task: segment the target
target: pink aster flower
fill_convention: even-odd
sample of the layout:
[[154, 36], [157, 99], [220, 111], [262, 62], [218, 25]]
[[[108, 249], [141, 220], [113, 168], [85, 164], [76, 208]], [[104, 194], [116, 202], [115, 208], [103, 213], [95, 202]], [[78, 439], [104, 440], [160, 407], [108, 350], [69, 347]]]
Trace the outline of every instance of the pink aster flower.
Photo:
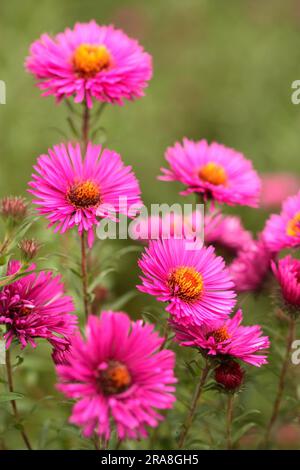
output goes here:
[[218, 214], [206, 216], [205, 233], [205, 244], [211, 244], [224, 255], [225, 259], [236, 257], [237, 253], [247, 247], [253, 241], [251, 233], [245, 229], [239, 217], [238, 216], [230, 215], [225, 216], [219, 212]]
[[156, 239], [179, 238], [194, 241], [197, 237], [201, 238], [204, 224], [201, 213], [194, 212], [188, 215], [185, 215], [181, 213], [171, 212], [161, 216], [157, 215], [153, 215], [145, 217], [137, 217], [132, 223], [131, 231], [135, 239], [146, 242]]
[[103, 102], [114, 103], [122, 105], [125, 99], [132, 100], [143, 96], [145, 88], [152, 75], [152, 63], [151, 56], [145, 52], [136, 40], [131, 39], [120, 30], [116, 29], [112, 26], [99, 26], [94, 20], [87, 23], [77, 23], [72, 31], [68, 28], [54, 37], [44, 34], [30, 46], [30, 54], [26, 61], [26, 69], [36, 77], [38, 86], [43, 92], [43, 96], [54, 95], [58, 102], [67, 97], [74, 96], [74, 102], [81, 102], [86, 101], [88, 107], [92, 107], [93, 99]]
[[270, 264], [272, 257], [272, 255], [263, 241], [260, 237], [257, 241], [253, 240], [241, 250], [238, 253], [229, 266], [229, 270], [231, 277], [234, 282], [236, 290], [239, 292], [258, 291], [262, 288], [267, 277], [270, 271]]
[[[6, 341], [6, 346], [8, 349], [14, 339], [20, 342], [23, 349], [28, 343], [33, 347], [36, 347], [35, 339], [39, 338], [43, 338], [49, 341], [51, 345], [57, 348], [66, 347], [70, 342], [69, 338], [74, 333], [78, 318], [70, 313], [74, 311], [74, 305], [71, 297], [64, 295], [64, 287], [59, 276], [53, 276], [52, 272], [29, 273], [36, 268], [33, 263], [28, 269], [28, 274], [20, 279], [2, 288], [0, 292], [0, 324], [7, 326], [7, 331], [4, 337]], [[21, 268], [21, 264], [17, 261], [11, 261], [9, 264], [7, 274], [10, 275], [17, 273]]]
[[262, 331], [259, 325], [251, 326], [241, 326], [243, 319], [242, 311], [238, 310], [236, 314], [224, 322], [217, 322], [214, 324], [198, 326], [190, 326], [185, 327], [171, 321], [173, 327], [176, 335], [175, 340], [182, 346], [194, 347], [200, 349], [204, 354], [209, 356], [235, 358], [258, 367], [266, 363], [266, 355], [261, 355], [255, 354], [259, 351], [266, 350], [270, 344], [268, 336], [262, 336]]
[[241, 153], [217, 143], [208, 144], [206, 140], [195, 142], [184, 138], [182, 144], [176, 143], [174, 147], [168, 148], [166, 152], [166, 159], [170, 165], [170, 169], [166, 169], [162, 168], [163, 175], [158, 178], [165, 181], [179, 181], [188, 187], [182, 194], [189, 194], [194, 192], [202, 194], [205, 199], [212, 199], [220, 203], [226, 203], [230, 205], [245, 205], [257, 207], [260, 189], [260, 180], [257, 174], [254, 170], [251, 162], [244, 157]]
[[279, 260], [277, 266], [275, 262], [272, 262], [272, 269], [275, 276], [279, 284], [283, 301], [285, 306], [287, 306], [289, 310], [293, 311], [298, 314], [300, 305], [300, 260], [291, 257], [291, 256], [287, 256]]
[[287, 199], [283, 204], [280, 215], [274, 214], [270, 216], [263, 231], [263, 238], [270, 251], [277, 253], [283, 249], [297, 247], [300, 245], [300, 191], [298, 194]]
[[233, 290], [233, 284], [227, 271], [223, 259], [215, 256], [213, 247], [204, 248], [193, 250], [186, 250], [185, 240], [172, 239], [152, 241], [139, 261], [139, 266], [143, 272], [142, 285], [138, 286], [139, 290], [155, 296], [159, 301], [168, 302], [167, 311], [176, 318], [177, 323], [189, 324], [193, 323], [197, 324], [226, 318], [230, 313], [235, 303], [235, 294]]
[[261, 175], [262, 182], [261, 201], [261, 206], [265, 208], [276, 208], [281, 206], [283, 202], [286, 198], [295, 195], [299, 191], [300, 183], [300, 178], [296, 176], [291, 173], [271, 173], [267, 174]]
[[175, 360], [174, 353], [168, 350], [159, 350], [164, 341], [154, 330], [153, 325], [144, 324], [140, 321], [132, 322], [124, 312], [103, 312], [100, 317], [90, 316], [86, 332], [86, 341], [79, 335], [73, 339], [71, 352], [68, 357], [68, 364], [56, 366], [60, 382], [58, 387], [66, 396], [76, 400], [70, 421], [83, 429], [84, 436], [89, 437], [95, 432], [100, 436], [109, 439], [111, 432], [111, 425], [115, 426], [119, 439], [147, 437], [146, 426], [156, 427], [162, 418], [155, 409], [168, 409], [172, 407], [175, 400], [174, 394], [175, 389], [173, 385], [176, 381], [173, 371]]
[[36, 172], [32, 176], [33, 180], [28, 184], [32, 189], [28, 190], [37, 198], [32, 202], [38, 205], [38, 210], [41, 215], [45, 215], [50, 222], [49, 226], [55, 225], [55, 231], [63, 233], [76, 225], [80, 234], [84, 231], [88, 231], [89, 246], [93, 243], [94, 232], [93, 227], [98, 224], [101, 217], [108, 217], [114, 220], [117, 212], [129, 215], [131, 205], [141, 205], [139, 184], [132, 171], [130, 166], [124, 166], [119, 153], [106, 149], [101, 150], [101, 146], [89, 143], [84, 159], [82, 159], [80, 145], [76, 144], [74, 148], [70, 142], [67, 147], [63, 144], [54, 146], [53, 150], [49, 149], [49, 154], [40, 156], [34, 168]]

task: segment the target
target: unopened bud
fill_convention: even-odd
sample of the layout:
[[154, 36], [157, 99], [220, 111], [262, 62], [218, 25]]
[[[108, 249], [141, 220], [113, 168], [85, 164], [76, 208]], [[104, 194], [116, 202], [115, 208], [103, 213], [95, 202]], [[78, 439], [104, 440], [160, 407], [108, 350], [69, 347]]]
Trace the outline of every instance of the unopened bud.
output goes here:
[[238, 363], [234, 361], [229, 361], [220, 364], [215, 370], [215, 378], [216, 382], [220, 385], [227, 391], [232, 392], [236, 391], [240, 388], [243, 383], [245, 374], [244, 371]]
[[32, 260], [36, 255], [40, 247], [40, 246], [36, 240], [32, 239], [24, 239], [19, 243], [19, 247], [24, 258], [28, 261]]
[[14, 223], [18, 223], [22, 221], [26, 217], [27, 213], [27, 204], [26, 200], [22, 197], [16, 196], [8, 196], [10, 197], [5, 197], [0, 200], [0, 213], [3, 218], [12, 220]]

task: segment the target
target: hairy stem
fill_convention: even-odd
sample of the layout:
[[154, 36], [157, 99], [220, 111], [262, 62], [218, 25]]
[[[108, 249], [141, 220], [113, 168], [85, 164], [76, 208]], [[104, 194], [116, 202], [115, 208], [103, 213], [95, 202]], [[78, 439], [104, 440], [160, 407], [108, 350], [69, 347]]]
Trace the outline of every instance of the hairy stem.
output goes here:
[[89, 301], [88, 288], [87, 267], [87, 263], [86, 242], [86, 233], [83, 229], [81, 236], [81, 265], [82, 285], [83, 301], [84, 311], [86, 319], [88, 318], [89, 310]]
[[82, 122], [82, 140], [84, 151], [86, 151], [89, 139], [89, 130], [90, 116], [90, 112], [88, 107], [86, 103], [85, 102], [84, 108]]
[[227, 449], [230, 450], [232, 449], [232, 428], [233, 412], [234, 394], [229, 394], [228, 396], [227, 407], [226, 426], [227, 445]]
[[274, 425], [277, 419], [279, 412], [283, 394], [285, 383], [287, 373], [290, 360], [290, 356], [295, 335], [295, 329], [296, 321], [292, 318], [289, 322], [289, 329], [287, 337], [285, 357], [283, 362], [278, 384], [277, 393], [273, 408], [272, 414], [266, 430], [264, 444], [267, 445], [269, 441], [271, 432]]
[[207, 377], [211, 367], [207, 360], [204, 368], [203, 368], [201, 376], [199, 381], [194, 392], [191, 405], [183, 426], [182, 430], [179, 437], [178, 444], [178, 448], [182, 448], [184, 444], [186, 438], [193, 421], [195, 413], [197, 409], [198, 403], [202, 393], [204, 385], [205, 385]]
[[[9, 389], [10, 393], [14, 393], [13, 378], [11, 363], [10, 355], [10, 351], [6, 349], [6, 362], [7, 376]], [[32, 446], [31, 445], [28, 437], [23, 425], [20, 428], [20, 432], [24, 442], [28, 450], [32, 450]], [[17, 422], [20, 422], [20, 417], [16, 402], [15, 400], [11, 400], [10, 402], [14, 416]]]
[[[86, 320], [88, 318], [89, 310], [88, 282], [87, 275], [87, 264], [86, 241], [86, 233], [84, 228], [81, 235], [81, 267], [82, 281], [83, 303], [85, 316]], [[89, 108], [85, 102], [83, 111], [82, 122], [82, 139], [83, 151], [86, 151], [89, 139], [89, 133], [90, 115]]]

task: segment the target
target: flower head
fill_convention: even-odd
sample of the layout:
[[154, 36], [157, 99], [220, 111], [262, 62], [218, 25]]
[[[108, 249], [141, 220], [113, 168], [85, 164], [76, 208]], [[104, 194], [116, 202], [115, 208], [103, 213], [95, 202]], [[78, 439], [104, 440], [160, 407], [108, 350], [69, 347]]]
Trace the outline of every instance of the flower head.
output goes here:
[[230, 215], [225, 216], [219, 212], [218, 214], [206, 216], [205, 231], [205, 244], [212, 244], [216, 249], [224, 258], [227, 262], [235, 258], [241, 250], [246, 249], [246, 250], [253, 240], [250, 232], [243, 227], [241, 220], [238, 216]]
[[131, 229], [135, 239], [145, 242], [149, 242], [151, 240], [173, 238], [179, 238], [194, 241], [199, 238], [200, 242], [203, 233], [204, 219], [201, 213], [195, 211], [187, 215], [185, 215], [179, 212], [171, 212], [161, 215], [154, 215], [136, 218], [132, 223]]
[[53, 37], [44, 34], [30, 46], [30, 54], [26, 61], [26, 69], [36, 77], [38, 86], [43, 92], [43, 96], [54, 95], [58, 102], [67, 97], [74, 96], [75, 103], [85, 101], [88, 107], [92, 107], [93, 99], [103, 102], [114, 103], [121, 105], [125, 99], [132, 100], [143, 96], [143, 91], [152, 75], [152, 65], [151, 56], [145, 52], [136, 40], [131, 39], [123, 32], [111, 26], [99, 26], [94, 20], [87, 23], [76, 23], [73, 31], [69, 28]]
[[242, 311], [238, 310], [234, 317], [228, 319], [224, 322], [219, 321], [212, 324], [205, 324], [201, 326], [180, 326], [177, 322], [171, 321], [171, 325], [174, 329], [177, 341], [181, 346], [194, 347], [199, 349], [206, 355], [215, 357], [239, 359], [245, 362], [258, 367], [266, 363], [266, 355], [260, 355], [256, 354], [258, 351], [267, 349], [270, 345], [268, 336], [262, 336], [262, 331], [259, 325], [251, 326], [241, 326], [243, 319]]
[[226, 318], [230, 313], [235, 303], [235, 294], [232, 289], [233, 284], [225, 267], [223, 259], [215, 256], [213, 247], [204, 248], [193, 250], [187, 250], [185, 240], [177, 239], [151, 241], [138, 264], [143, 272], [142, 286], [138, 286], [139, 290], [151, 294], [161, 301], [168, 302], [167, 311], [174, 316], [179, 323], [188, 324], [192, 323], [199, 324], [209, 321]]
[[66, 146], [62, 144], [54, 146], [53, 150], [49, 149], [49, 154], [40, 156], [35, 167], [36, 172], [32, 176], [33, 180], [29, 183], [30, 191], [36, 198], [33, 202], [37, 204], [39, 213], [46, 216], [50, 222], [50, 226], [56, 225], [55, 231], [63, 232], [77, 225], [80, 235], [84, 230], [88, 232], [90, 246], [93, 241], [93, 227], [99, 223], [98, 217], [109, 217], [115, 220], [116, 212], [128, 214], [131, 204], [141, 204], [139, 185], [129, 166], [125, 167], [119, 154], [107, 149], [101, 150], [101, 146], [89, 143], [84, 159], [82, 159], [79, 143], [73, 147], [70, 143]]
[[283, 204], [280, 215], [276, 214], [271, 215], [269, 219], [267, 220], [266, 225], [263, 231], [263, 238], [267, 247], [268, 247], [271, 252], [277, 253], [283, 249], [298, 247], [300, 244], [300, 191], [298, 194], [287, 199]]
[[300, 260], [291, 257], [291, 256], [287, 256], [284, 258], [279, 260], [277, 265], [273, 260], [272, 263], [272, 269], [275, 276], [279, 284], [283, 303], [287, 310], [295, 315], [299, 313], [300, 303]]
[[[70, 313], [74, 311], [74, 305], [71, 297], [64, 295], [64, 287], [59, 276], [55, 276], [50, 272], [30, 273], [36, 267], [32, 264], [28, 270], [28, 275], [21, 278], [4, 287], [0, 292], [0, 324], [7, 326], [7, 333], [3, 336], [6, 340], [6, 347], [8, 348], [14, 339], [20, 342], [22, 349], [29, 343], [31, 346], [36, 347], [36, 338], [43, 338], [49, 341], [53, 347], [58, 347], [69, 344], [69, 337], [74, 333], [78, 318]], [[10, 261], [8, 268], [7, 275], [12, 275], [18, 273], [22, 265], [17, 261]]]
[[159, 350], [164, 341], [154, 331], [154, 327], [140, 321], [132, 322], [124, 312], [102, 312], [100, 318], [93, 316], [89, 318], [85, 340], [78, 335], [73, 340], [67, 364], [58, 366], [57, 370], [60, 382], [58, 387], [66, 396], [76, 400], [70, 421], [83, 429], [83, 434], [88, 437], [95, 432], [106, 439], [110, 438], [112, 422], [115, 425], [119, 439], [146, 437], [146, 426], [156, 427], [162, 416], [154, 409], [166, 409], [171, 408], [175, 399], [173, 385], [176, 381], [173, 373], [175, 358], [173, 352], [166, 350]]
[[198, 142], [191, 141], [187, 139], [183, 139], [183, 144], [176, 143], [174, 147], [167, 148], [166, 159], [170, 165], [170, 169], [162, 169], [163, 173], [159, 178], [165, 181], [179, 181], [188, 187], [182, 194], [187, 194], [195, 192], [203, 194], [205, 199], [212, 199], [220, 203], [226, 203], [230, 205], [245, 205], [257, 207], [260, 189], [260, 181], [257, 173], [253, 170], [251, 162], [244, 157], [241, 153], [217, 143], [208, 144], [206, 140], [202, 140]]
[[262, 288], [267, 277], [270, 271], [270, 264], [272, 255], [263, 240], [260, 238], [257, 240], [253, 240], [248, 244], [245, 245], [243, 249], [239, 251], [237, 255], [233, 260], [229, 267], [229, 271], [235, 285], [236, 290], [239, 292], [258, 291]]
[[261, 175], [262, 182], [261, 201], [261, 206], [268, 209], [280, 207], [285, 199], [296, 194], [298, 192], [300, 184], [300, 178], [291, 173], [270, 173]]

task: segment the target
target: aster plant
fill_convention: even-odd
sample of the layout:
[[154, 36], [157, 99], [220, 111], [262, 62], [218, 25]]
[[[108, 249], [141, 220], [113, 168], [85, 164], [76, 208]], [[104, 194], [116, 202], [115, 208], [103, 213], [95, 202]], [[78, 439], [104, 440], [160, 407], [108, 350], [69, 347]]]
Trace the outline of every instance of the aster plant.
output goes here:
[[[23, 197], [5, 197], [0, 202], [0, 214], [5, 229], [0, 248], [0, 324], [6, 351], [7, 384], [15, 422], [27, 449], [34, 448], [17, 406], [11, 351], [36, 351], [41, 343], [51, 348], [48, 357], [56, 373], [58, 393], [71, 401], [68, 421], [89, 445], [98, 450], [132, 446], [127, 442], [150, 439], [150, 446], [159, 445], [160, 424], [164, 422], [177, 449], [190, 445], [188, 441], [197, 422], [197, 413], [208, 392], [222, 392], [226, 398], [226, 417], [222, 431], [221, 446], [230, 449], [237, 447], [233, 434], [235, 397], [247, 386], [249, 375], [268, 363], [271, 342], [261, 325], [251, 321], [251, 309], [244, 323], [241, 293], [260, 295], [270, 286], [265, 281], [273, 276], [276, 287], [276, 304], [288, 319], [289, 327], [286, 348], [272, 414], [266, 427], [265, 446], [269, 444], [271, 433], [279, 415], [300, 305], [300, 261], [291, 255], [280, 260], [281, 250], [298, 248], [300, 243], [300, 193], [285, 200], [280, 214], [270, 216], [261, 234], [252, 234], [240, 216], [226, 213], [226, 206], [247, 206], [257, 210], [260, 199], [261, 180], [250, 160], [241, 152], [216, 142], [209, 143], [204, 139], [194, 141], [186, 138], [167, 149], [165, 155], [169, 167], [161, 169], [159, 180], [183, 184], [182, 196], [193, 194], [206, 206], [204, 215], [194, 211], [187, 217], [177, 214], [146, 217], [135, 222], [132, 232], [142, 254], [137, 261], [140, 272], [140, 281], [135, 290], [146, 303], [150, 295], [157, 306], [151, 324], [143, 318], [134, 319], [120, 307], [101, 307], [110, 297], [110, 290], [100, 284], [103, 259], [95, 249], [95, 233], [101, 221], [118, 222], [120, 216], [134, 218], [142, 204], [140, 185], [133, 170], [115, 150], [94, 142], [105, 105], [122, 105], [142, 97], [152, 76], [152, 58], [137, 41], [113, 26], [104, 26], [90, 20], [53, 36], [45, 33], [31, 45], [24, 67], [33, 76], [43, 96], [53, 96], [57, 103], [66, 103], [71, 134], [65, 141], [52, 146], [37, 158], [28, 187], [34, 210]], [[26, 234], [36, 220], [34, 213], [48, 222], [49, 233], [57, 233], [61, 243], [65, 242], [68, 232], [74, 232], [80, 260], [72, 272], [80, 278], [80, 294], [67, 282], [64, 267], [58, 263], [58, 269], [41, 267], [41, 241]], [[187, 394], [188, 409], [183, 412], [176, 398], [184, 387]], [[205, 239], [194, 229], [203, 226]], [[191, 368], [194, 373], [191, 381], [188, 373]], [[70, 255], [75, 264], [76, 252]], [[164, 322], [163, 334], [158, 332]]]

